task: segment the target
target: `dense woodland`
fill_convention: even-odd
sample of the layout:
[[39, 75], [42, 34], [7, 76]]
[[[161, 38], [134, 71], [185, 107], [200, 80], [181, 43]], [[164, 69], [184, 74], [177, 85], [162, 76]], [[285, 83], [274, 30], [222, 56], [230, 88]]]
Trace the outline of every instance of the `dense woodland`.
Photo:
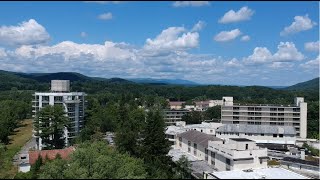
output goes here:
[[[166, 99], [183, 101], [213, 99], [220, 99], [224, 96], [233, 96], [235, 102], [243, 103], [284, 104], [293, 104], [294, 97], [299, 96], [304, 97], [308, 105], [308, 138], [319, 138], [319, 89], [302, 84], [308, 88], [278, 89], [255, 86], [244, 87], [232, 86], [196, 86], [139, 84], [121, 79], [103, 79], [91, 78], [72, 73], [66, 73], [55, 76], [51, 74], [41, 74], [33, 75], [5, 72], [0, 71], [0, 146], [5, 147], [9, 142], [8, 136], [13, 133], [20, 121], [26, 118], [31, 118], [32, 106], [32, 94], [36, 91], [49, 91], [50, 79], [71, 79], [71, 91], [82, 91], [87, 93], [86, 125], [80, 135], [73, 143], [79, 145], [79, 151], [70, 159], [72, 166], [64, 168], [61, 174], [54, 174], [50, 167], [65, 167], [66, 160], [57, 160], [41, 165], [27, 175], [18, 174], [17, 177], [23, 178], [37, 177], [44, 178], [73, 177], [102, 178], [155, 178], [160, 177], [175, 178], [187, 174], [184, 167], [174, 164], [166, 155], [170, 147], [164, 136], [164, 124], [161, 110], [167, 107]], [[199, 123], [203, 120], [220, 118], [220, 107], [214, 107], [203, 113], [199, 114], [195, 112], [184, 118], [189, 123]], [[115, 149], [107, 148], [106, 152], [93, 152], [105, 146], [101, 142], [102, 135], [107, 131], [116, 132], [116, 144]], [[117, 171], [110, 169], [110, 174], [98, 175], [100, 166], [107, 168], [109, 162], [121, 169]], [[106, 158], [90, 159], [93, 168], [81, 166], [88, 161], [82, 154], [91, 154]], [[124, 176], [121, 168], [127, 168], [134, 173]], [[123, 156], [124, 162], [118, 162], [112, 157]], [[319, 84], [319, 78], [310, 82]], [[97, 148], [89, 149], [88, 143]], [[181, 164], [189, 164], [182, 159]]]

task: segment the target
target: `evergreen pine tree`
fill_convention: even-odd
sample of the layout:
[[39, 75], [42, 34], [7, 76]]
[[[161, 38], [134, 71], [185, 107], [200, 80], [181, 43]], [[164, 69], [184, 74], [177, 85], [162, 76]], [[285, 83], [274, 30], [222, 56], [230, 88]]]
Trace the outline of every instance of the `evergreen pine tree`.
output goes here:
[[68, 118], [62, 106], [58, 105], [53, 105], [55, 106], [47, 106], [41, 109], [38, 113], [35, 119], [35, 124], [34, 124], [36, 132], [37, 132], [36, 135], [41, 137], [42, 138], [42, 142], [46, 145], [45, 149], [60, 149], [64, 148], [65, 144], [64, 140], [63, 133], [64, 128], [68, 125]]
[[171, 168], [172, 164], [171, 158], [167, 155], [170, 149], [170, 144], [165, 135], [165, 125], [163, 117], [159, 110], [150, 110], [147, 114], [146, 124], [143, 132], [142, 151], [145, 155], [143, 157], [147, 165], [147, 169], [152, 178], [153, 177], [161, 175], [163, 179], [164, 178], [170, 178], [172, 174]]

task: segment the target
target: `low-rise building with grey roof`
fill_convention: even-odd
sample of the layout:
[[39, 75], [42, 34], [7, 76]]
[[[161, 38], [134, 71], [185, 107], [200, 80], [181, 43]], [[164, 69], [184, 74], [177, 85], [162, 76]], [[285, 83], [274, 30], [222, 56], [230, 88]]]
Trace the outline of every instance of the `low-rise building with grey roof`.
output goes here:
[[255, 142], [249, 139], [241, 138], [235, 138], [223, 140], [223, 139], [194, 130], [190, 130], [177, 135], [176, 142], [174, 148], [188, 154], [189, 158], [187, 159], [191, 159], [190, 156], [196, 158], [200, 161], [204, 161], [209, 165], [216, 171], [222, 171], [239, 169], [248, 168], [263, 168], [267, 167], [267, 149], [258, 147]]
[[261, 143], [284, 144], [295, 144], [296, 142], [296, 133], [294, 127], [290, 126], [281, 126], [259, 125], [237, 124], [226, 124], [222, 126], [221, 126], [216, 129], [216, 136], [223, 139], [234, 138], [246, 138], [252, 140], [253, 140], [257, 143]]
[[175, 141], [177, 134], [179, 134], [187, 131], [194, 130], [205, 133], [211, 135], [215, 135], [215, 130], [219, 127], [223, 125], [224, 124], [212, 122], [203, 122], [200, 124], [189, 124], [187, 125], [185, 121], [177, 121], [176, 123], [175, 121], [175, 125], [167, 126], [165, 131], [166, 137], [171, 143], [173, 145], [175, 145]]

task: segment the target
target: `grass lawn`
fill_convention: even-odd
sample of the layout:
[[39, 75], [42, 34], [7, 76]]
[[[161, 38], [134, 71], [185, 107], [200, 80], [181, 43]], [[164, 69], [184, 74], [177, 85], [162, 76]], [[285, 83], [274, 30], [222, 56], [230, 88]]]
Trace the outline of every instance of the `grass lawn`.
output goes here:
[[4, 178], [8, 178], [12, 179], [14, 177], [18, 170], [18, 168], [13, 165], [12, 160], [15, 154], [20, 151], [20, 150], [28, 140], [30, 140], [32, 136], [32, 119], [29, 119], [22, 121], [20, 127], [16, 129], [15, 130], [14, 134], [9, 137], [10, 139], [10, 144], [7, 145], [7, 150], [5, 153], [4, 158], [5, 156], [3, 167], [0, 167], [0, 179]]

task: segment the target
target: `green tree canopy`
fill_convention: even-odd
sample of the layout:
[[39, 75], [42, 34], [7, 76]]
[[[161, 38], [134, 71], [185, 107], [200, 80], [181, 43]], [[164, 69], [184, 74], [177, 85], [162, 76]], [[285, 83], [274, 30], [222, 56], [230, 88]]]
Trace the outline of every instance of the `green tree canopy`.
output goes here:
[[68, 126], [68, 118], [64, 109], [63, 106], [59, 105], [50, 106], [48, 105], [40, 110], [37, 114], [35, 118], [35, 124], [36, 135], [42, 138], [42, 142], [46, 145], [44, 149], [61, 149], [65, 147], [65, 137], [63, 136], [64, 130], [64, 128]]

